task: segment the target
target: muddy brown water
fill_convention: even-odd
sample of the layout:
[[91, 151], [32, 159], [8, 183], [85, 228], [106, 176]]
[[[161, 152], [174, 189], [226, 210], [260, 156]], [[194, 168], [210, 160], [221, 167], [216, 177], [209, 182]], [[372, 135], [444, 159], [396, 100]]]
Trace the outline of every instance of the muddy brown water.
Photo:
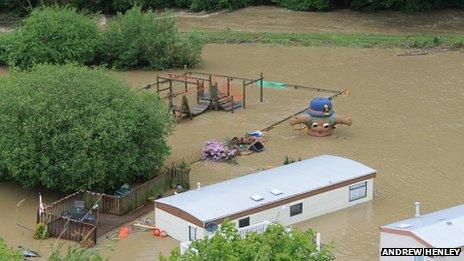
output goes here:
[[329, 32], [375, 34], [420, 34], [424, 33], [433, 34], [460, 34], [464, 32], [464, 10], [443, 10], [407, 15], [401, 12], [388, 11], [369, 13], [363, 13], [350, 10], [340, 10], [329, 12], [297, 12], [275, 7], [261, 7], [250, 7], [231, 12], [223, 12], [206, 15], [188, 15], [178, 14], [177, 22], [181, 30], [189, 30], [193, 29], [210, 31], [230, 29], [240, 31], [263, 32]]
[[[199, 181], [206, 185], [253, 172], [260, 168], [281, 165], [285, 155], [295, 158], [306, 158], [324, 154], [332, 154], [350, 158], [366, 164], [378, 170], [373, 201], [296, 224], [300, 229], [313, 228], [322, 233], [323, 242], [333, 241], [335, 245], [335, 255], [340, 260], [376, 260], [378, 255], [379, 235], [378, 226], [398, 220], [411, 217], [414, 213], [414, 201], [421, 201], [424, 213], [464, 203], [463, 183], [464, 161], [464, 118], [462, 114], [464, 107], [464, 52], [436, 53], [424, 56], [397, 57], [404, 50], [386, 49], [313, 48], [258, 45], [208, 45], [204, 52], [205, 63], [201, 71], [241, 76], [252, 78], [263, 72], [266, 79], [325, 88], [351, 89], [351, 97], [340, 97], [333, 100], [336, 113], [353, 116], [353, 126], [337, 128], [333, 136], [324, 138], [310, 137], [291, 129], [287, 123], [283, 123], [268, 133], [270, 138], [265, 151], [238, 159], [239, 165], [204, 163], [193, 164], [191, 179], [192, 185]], [[222, 139], [265, 127], [306, 106], [312, 97], [323, 94], [301, 89], [265, 90], [264, 103], [259, 102], [257, 88], [250, 88], [247, 94], [247, 108], [238, 110], [234, 114], [210, 111], [178, 125], [169, 140], [172, 147], [172, 159], [177, 159], [199, 150], [204, 142], [213, 138]], [[35, 220], [36, 191], [23, 190], [11, 184], [0, 184], [0, 208], [9, 212], [0, 216], [0, 234], [13, 246], [21, 244], [37, 248], [37, 242], [30, 239], [31, 234], [14, 224], [18, 221], [32, 227]], [[153, 238], [149, 232], [138, 232], [115, 244], [109, 240], [101, 240], [99, 244], [104, 255], [114, 260], [152, 260], [160, 252], [167, 253], [179, 243], [170, 238], [162, 239]], [[138, 71], [119, 74], [135, 87], [153, 82], [155, 72]], [[23, 198], [28, 198], [19, 208], [15, 205]]]

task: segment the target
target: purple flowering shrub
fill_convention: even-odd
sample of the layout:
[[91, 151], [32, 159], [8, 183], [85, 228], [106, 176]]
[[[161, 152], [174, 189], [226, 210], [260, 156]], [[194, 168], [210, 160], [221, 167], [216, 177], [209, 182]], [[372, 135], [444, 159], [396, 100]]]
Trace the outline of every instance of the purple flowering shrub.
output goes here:
[[238, 151], [234, 149], [230, 149], [217, 141], [214, 138], [213, 140], [206, 142], [204, 145], [202, 153], [202, 160], [209, 160], [215, 162], [224, 162], [232, 160], [235, 156], [237, 152]]

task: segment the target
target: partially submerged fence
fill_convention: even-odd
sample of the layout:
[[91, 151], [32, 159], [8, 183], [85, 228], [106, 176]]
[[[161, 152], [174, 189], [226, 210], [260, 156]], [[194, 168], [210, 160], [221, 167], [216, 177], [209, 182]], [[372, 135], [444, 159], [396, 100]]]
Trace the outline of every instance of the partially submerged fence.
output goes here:
[[85, 191], [79, 191], [48, 205], [47, 205], [42, 213], [38, 212], [37, 223], [41, 222], [47, 225], [48, 233], [53, 237], [59, 237], [61, 238], [79, 242], [84, 242], [88, 240], [96, 244], [97, 239], [97, 229], [96, 225], [77, 220], [69, 219], [64, 217], [73, 206], [75, 201], [83, 200]]
[[162, 169], [156, 177], [144, 183], [137, 186], [124, 196], [116, 196], [82, 190], [74, 193], [51, 204], [45, 207], [42, 213], [38, 212], [37, 223], [43, 223], [47, 225], [50, 236], [81, 242], [91, 241], [94, 245], [97, 241], [98, 233], [98, 218], [94, 224], [84, 222], [81, 220], [74, 220], [66, 217], [76, 201], [84, 201], [85, 209], [98, 209], [98, 213], [103, 213], [122, 216], [139, 207], [145, 204], [150, 197], [158, 197], [171, 188], [176, 187], [180, 185], [184, 188], [189, 188], [189, 168], [180, 168], [174, 165]]

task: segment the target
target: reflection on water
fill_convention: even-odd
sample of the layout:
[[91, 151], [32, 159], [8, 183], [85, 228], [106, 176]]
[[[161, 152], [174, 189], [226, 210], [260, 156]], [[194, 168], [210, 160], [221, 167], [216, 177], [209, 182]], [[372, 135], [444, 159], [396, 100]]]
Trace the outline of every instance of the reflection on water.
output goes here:
[[[464, 135], [463, 99], [464, 93], [464, 52], [451, 52], [412, 57], [396, 57], [399, 50], [387, 49], [311, 48], [255, 45], [208, 45], [204, 53], [205, 65], [202, 70], [217, 73], [253, 77], [263, 72], [266, 79], [327, 88], [349, 88], [353, 96], [336, 98], [334, 104], [335, 112], [352, 116], [355, 123], [350, 127], [343, 126], [337, 129], [334, 136], [325, 138], [309, 137], [292, 131], [287, 123], [280, 125], [269, 133], [270, 139], [265, 152], [238, 159], [239, 165], [200, 163], [193, 166], [191, 182], [213, 183], [228, 178], [253, 172], [259, 168], [281, 165], [284, 156], [307, 158], [321, 154], [333, 154], [351, 158], [366, 164], [378, 170], [373, 201], [297, 224], [301, 228], [312, 227], [321, 232], [324, 241], [335, 241], [335, 254], [341, 260], [372, 260], [377, 258], [380, 225], [412, 216], [414, 212], [413, 201], [421, 201], [424, 213], [463, 203], [464, 197], [462, 190], [464, 167], [463, 158]], [[200, 149], [205, 140], [240, 135], [246, 131], [259, 129], [305, 107], [315, 93], [303, 90], [265, 90], [265, 102], [259, 103], [257, 88], [249, 90], [246, 110], [237, 110], [234, 114], [222, 112], [208, 112], [194, 119], [177, 125], [175, 133], [169, 139], [173, 152], [172, 159], [178, 158]], [[14, 245], [30, 237], [30, 233], [14, 226], [16, 220], [32, 227], [35, 219], [34, 202], [36, 195], [32, 192], [3, 184], [0, 187], [0, 208], [15, 210], [0, 217], [2, 223], [8, 222], [8, 226], [0, 226], [0, 234]], [[151, 260], [160, 251], [167, 253], [178, 244], [175, 240], [154, 238], [147, 232], [137, 232], [115, 245], [113, 251], [107, 249], [108, 241], [102, 240], [103, 252], [114, 260]], [[120, 74], [135, 86], [140, 86], [154, 81], [154, 73], [138, 71]], [[21, 209], [14, 207], [22, 198], [28, 198]]]

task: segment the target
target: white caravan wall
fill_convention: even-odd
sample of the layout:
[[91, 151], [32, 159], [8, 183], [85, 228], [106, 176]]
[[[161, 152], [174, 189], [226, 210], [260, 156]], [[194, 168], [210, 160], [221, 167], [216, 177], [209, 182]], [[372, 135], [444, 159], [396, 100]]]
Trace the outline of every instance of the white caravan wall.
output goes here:
[[204, 229], [184, 220], [164, 211], [157, 208], [155, 208], [155, 226], [160, 229], [166, 231], [167, 234], [177, 240], [182, 241], [189, 241], [189, 226], [196, 227], [196, 236], [198, 240], [204, 236]]
[[[274, 208], [250, 215], [250, 225], [256, 224], [266, 220], [272, 222], [277, 222], [284, 225], [293, 224], [304, 220], [335, 211], [372, 200], [373, 196], [373, 179], [369, 179], [367, 182], [367, 190], [366, 197], [355, 201], [349, 202], [349, 187], [351, 185], [326, 192], [307, 198], [296, 201]], [[303, 202], [303, 210], [302, 214], [296, 215], [290, 218], [290, 206]], [[363, 181], [358, 183], [352, 184], [354, 185], [365, 182]], [[238, 225], [238, 219], [234, 220]], [[246, 218], [247, 216], [239, 218]]]

